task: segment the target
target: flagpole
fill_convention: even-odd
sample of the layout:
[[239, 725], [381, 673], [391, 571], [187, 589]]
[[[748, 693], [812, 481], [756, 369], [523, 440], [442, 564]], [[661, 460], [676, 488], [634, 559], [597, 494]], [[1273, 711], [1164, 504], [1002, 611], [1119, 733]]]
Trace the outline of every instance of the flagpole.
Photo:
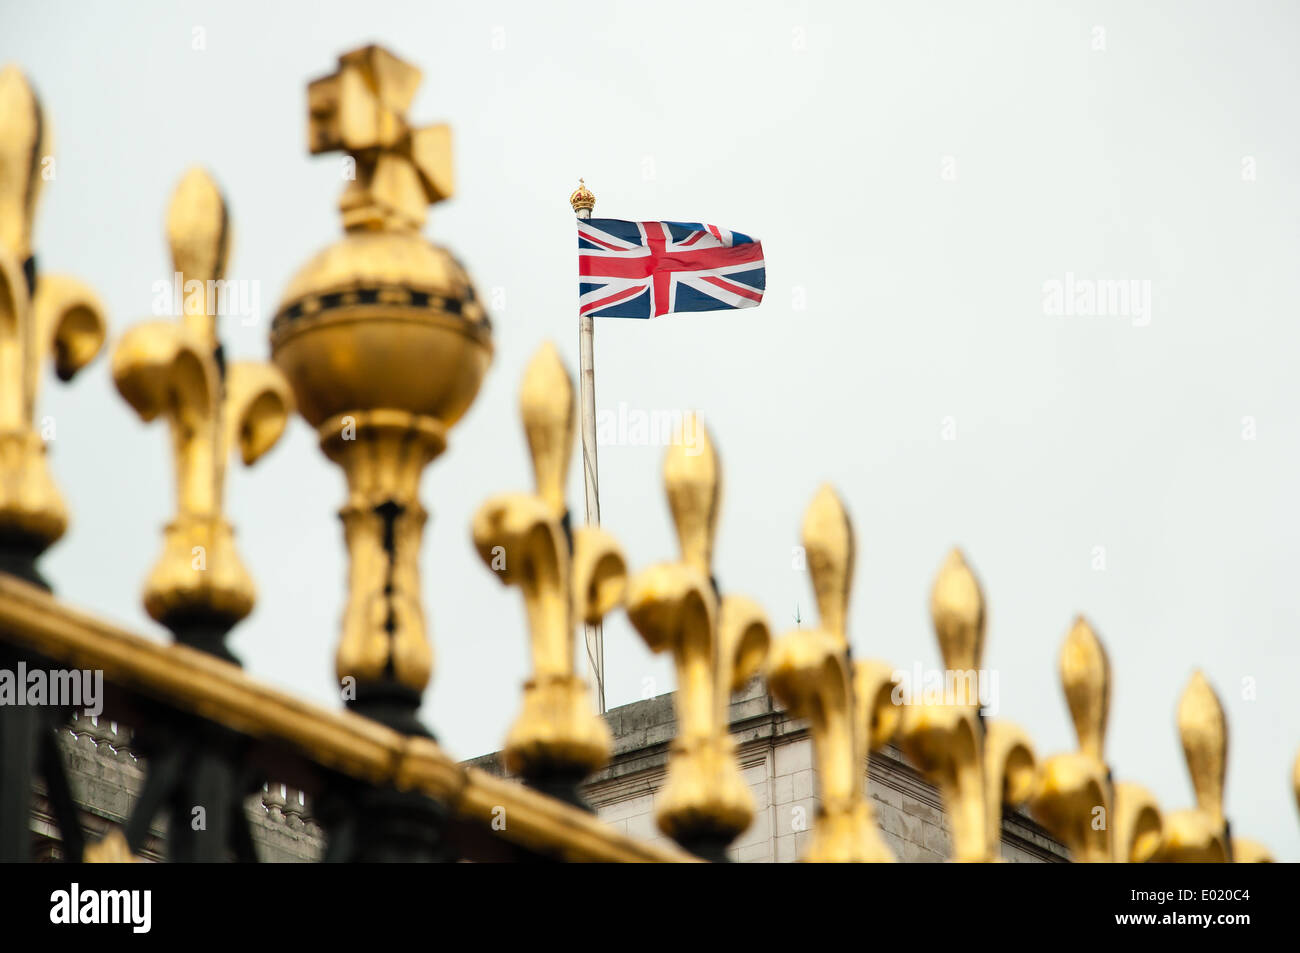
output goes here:
[[[584, 315], [579, 313], [580, 393], [580, 417], [585, 493], [586, 523], [593, 525], [600, 525], [594, 383], [594, 320], [590, 314]], [[603, 715], [606, 710], [604, 676], [603, 627], [600, 622], [593, 625], [584, 625], [585, 635], [587, 670], [598, 712]], [[580, 187], [571, 194], [570, 202], [578, 219], [589, 219], [596, 199], [580, 178]]]

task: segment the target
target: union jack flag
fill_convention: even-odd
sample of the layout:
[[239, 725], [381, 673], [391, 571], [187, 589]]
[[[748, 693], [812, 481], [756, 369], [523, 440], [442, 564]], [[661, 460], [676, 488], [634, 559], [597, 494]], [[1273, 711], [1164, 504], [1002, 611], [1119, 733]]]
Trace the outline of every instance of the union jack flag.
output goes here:
[[610, 219], [578, 219], [580, 314], [604, 317], [645, 318], [673, 313], [756, 307], [761, 302], [765, 285], [765, 264], [761, 243], [741, 233], [699, 223], [661, 222], [633, 222]]

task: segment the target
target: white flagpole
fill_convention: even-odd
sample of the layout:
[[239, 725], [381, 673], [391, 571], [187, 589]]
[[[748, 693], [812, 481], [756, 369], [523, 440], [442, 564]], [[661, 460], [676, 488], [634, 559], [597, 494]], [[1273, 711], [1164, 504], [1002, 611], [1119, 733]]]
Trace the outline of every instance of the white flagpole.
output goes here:
[[[580, 373], [580, 417], [585, 489], [585, 511], [587, 524], [600, 525], [594, 384], [594, 322], [592, 316], [579, 314]], [[587, 671], [598, 712], [603, 715], [606, 711], [604, 677], [603, 624], [584, 625], [585, 633]], [[578, 219], [590, 219], [595, 199], [580, 178], [580, 186], [570, 197], [571, 204]]]

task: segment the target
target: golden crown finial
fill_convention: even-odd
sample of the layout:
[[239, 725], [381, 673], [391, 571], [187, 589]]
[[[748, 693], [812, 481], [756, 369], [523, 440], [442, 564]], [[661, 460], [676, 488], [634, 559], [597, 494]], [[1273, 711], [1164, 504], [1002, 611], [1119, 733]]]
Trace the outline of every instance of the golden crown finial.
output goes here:
[[53, 435], [53, 420], [46, 420], [36, 427], [35, 412], [42, 366], [52, 357], [59, 378], [67, 381], [97, 356], [105, 337], [104, 311], [93, 291], [72, 278], [38, 273], [32, 249], [32, 232], [37, 201], [44, 180], [54, 175], [48, 129], [38, 100], [21, 71], [12, 65], [0, 70], [0, 535], [11, 549], [22, 552], [21, 563], [8, 568], [36, 582], [42, 582], [34, 564], [36, 558], [66, 531], [67, 511], [47, 467], [45, 438]]
[[692, 418], [684, 422], [683, 433], [697, 434], [693, 446], [684, 441], [669, 448], [665, 461], [665, 485], [682, 552], [681, 561], [653, 566], [639, 573], [630, 583], [627, 610], [632, 623], [652, 651], [672, 653], [678, 690], [675, 699], [678, 729], [671, 748], [667, 781], [659, 796], [657, 822], [662, 831], [691, 851], [719, 860], [732, 840], [748, 827], [753, 818], [754, 800], [739, 771], [727, 716], [730, 693], [758, 672], [766, 656], [770, 635], [764, 612], [752, 601], [731, 595], [720, 601], [710, 575], [713, 536], [717, 522], [721, 480], [718, 459], [706, 430]]
[[1044, 765], [1031, 803], [1035, 816], [1066, 846], [1075, 862], [1142, 862], [1151, 858], [1159, 847], [1163, 822], [1154, 797], [1144, 788], [1130, 783], [1111, 783], [1111, 773], [1104, 760], [1104, 745], [1111, 690], [1111, 672], [1105, 649], [1088, 622], [1078, 616], [1065, 640], [1060, 658], [1060, 675], [1080, 750], [1052, 757]]
[[1226, 717], [1218, 695], [1200, 670], [1193, 673], [1181, 697], [1177, 713], [1177, 724], [1197, 804], [1193, 809], [1172, 812], [1166, 819], [1156, 860], [1170, 862], [1271, 862], [1273, 858], [1265, 846], [1254, 841], [1231, 836], [1224, 808], [1224, 795], [1228, 739]]
[[853, 531], [845, 508], [832, 487], [823, 486], [809, 506], [803, 525], [803, 544], [820, 611], [820, 628], [790, 631], [776, 642], [766, 671], [771, 692], [796, 716], [809, 719], [817, 764], [820, 801], [812, 838], [802, 860], [813, 862], [878, 862], [895, 860], [878, 829], [871, 804], [866, 795], [865, 763], [869, 752], [885, 745], [895, 733], [901, 712], [891, 699], [895, 684], [890, 666], [874, 661], [850, 662], [845, 622], [854, 551]]
[[903, 751], [940, 790], [952, 829], [952, 859], [960, 861], [1000, 861], [1002, 807], [1022, 804], [1034, 791], [1036, 767], [1033, 751], [1025, 732], [1014, 725], [983, 720], [976, 686], [985, 673], [980, 670], [985, 630], [985, 603], [977, 579], [958, 550], [952, 550], [936, 578], [931, 597], [932, 620], [947, 671], [944, 678], [944, 699], [940, 702], [911, 700], [903, 716], [900, 734]]
[[453, 188], [450, 127], [442, 124], [415, 129], [409, 126], [405, 116], [421, 80], [421, 71], [384, 49], [373, 45], [340, 55], [338, 72], [309, 83], [309, 148], [312, 154], [339, 150], [350, 154], [349, 183], [339, 203], [346, 230], [418, 231], [424, 224], [428, 205], [450, 198]]
[[580, 178], [579, 183], [579, 187], [571, 193], [569, 201], [574, 212], [577, 213], [584, 211], [590, 212], [594, 208], [595, 202], [595, 196], [590, 190], [586, 188], [584, 180]]
[[574, 389], [553, 345], [548, 342], [536, 353], [525, 372], [520, 404], [537, 486], [536, 494], [506, 494], [491, 498], [475, 514], [472, 533], [478, 554], [506, 585], [519, 585], [525, 600], [532, 648], [533, 674], [525, 685], [523, 710], [511, 728], [504, 749], [506, 767], [532, 783], [574, 800], [577, 782], [607, 761], [612, 741], [607, 724], [593, 711], [587, 684], [574, 673], [574, 621], [595, 624], [624, 600], [627, 572], [621, 551], [612, 537], [597, 527], [583, 526], [566, 535], [565, 478], [573, 447]]
[[166, 416], [171, 426], [177, 489], [177, 514], [164, 531], [164, 551], [145, 584], [146, 610], [181, 639], [228, 657], [221, 640], [227, 630], [251, 611], [255, 597], [253, 584], [235, 549], [232, 528], [223, 515], [224, 480], [228, 458], [237, 446], [246, 465], [255, 462], [280, 438], [294, 403], [287, 382], [273, 365], [238, 361], [223, 369], [216, 358], [216, 317], [222, 303], [224, 266], [228, 251], [229, 229], [225, 204], [215, 183], [203, 169], [189, 170], [172, 196], [167, 219], [167, 233], [183, 297], [181, 321], [151, 321], [130, 329], [114, 347], [113, 378], [120, 393], [145, 422]]

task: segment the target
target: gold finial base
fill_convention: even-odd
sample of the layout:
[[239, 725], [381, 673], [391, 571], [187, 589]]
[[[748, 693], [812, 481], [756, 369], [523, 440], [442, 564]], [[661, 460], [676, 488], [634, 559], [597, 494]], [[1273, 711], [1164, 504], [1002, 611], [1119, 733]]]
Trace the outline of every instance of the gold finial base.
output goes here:
[[340, 680], [354, 678], [359, 683], [378, 683], [390, 680], [418, 695], [427, 686], [433, 670], [433, 650], [427, 634], [419, 583], [419, 550], [427, 515], [418, 498], [419, 479], [426, 465], [445, 449], [446, 431], [435, 419], [396, 410], [375, 410], [340, 414], [320, 426], [322, 452], [344, 469], [349, 491], [348, 501], [340, 511], [349, 553], [349, 595], [343, 618], [343, 632], [336, 655], [336, 672]]
[[814, 863], [892, 863], [896, 859], [879, 832], [875, 816], [869, 802], [856, 797], [849, 803], [842, 805], [824, 805], [819, 809], [809, 846], [800, 858], [801, 862]]
[[726, 734], [705, 737], [685, 738], [679, 736], [672, 744], [665, 787], [661, 791], [656, 818], [660, 831], [679, 843], [688, 844], [716, 839], [719, 843], [728, 844], [749, 827], [755, 813], [755, 802], [736, 762], [734, 740]]
[[0, 534], [13, 541], [26, 543], [34, 558], [62, 537], [68, 522], [66, 507], [53, 481], [49, 470], [45, 444], [38, 434], [29, 430], [11, 430], [0, 434]]
[[507, 770], [526, 778], [550, 774], [583, 777], [603, 766], [608, 760], [612, 745], [612, 737], [606, 722], [593, 712], [588, 684], [574, 674], [544, 676], [530, 679], [525, 683], [522, 710], [511, 729], [505, 742], [504, 757]]
[[164, 529], [164, 550], [147, 579], [144, 592], [144, 605], [151, 617], [176, 631], [178, 619], [204, 617], [223, 620], [229, 628], [250, 614], [256, 599], [255, 585], [236, 551], [232, 526], [221, 516], [199, 517], [183, 514]]

